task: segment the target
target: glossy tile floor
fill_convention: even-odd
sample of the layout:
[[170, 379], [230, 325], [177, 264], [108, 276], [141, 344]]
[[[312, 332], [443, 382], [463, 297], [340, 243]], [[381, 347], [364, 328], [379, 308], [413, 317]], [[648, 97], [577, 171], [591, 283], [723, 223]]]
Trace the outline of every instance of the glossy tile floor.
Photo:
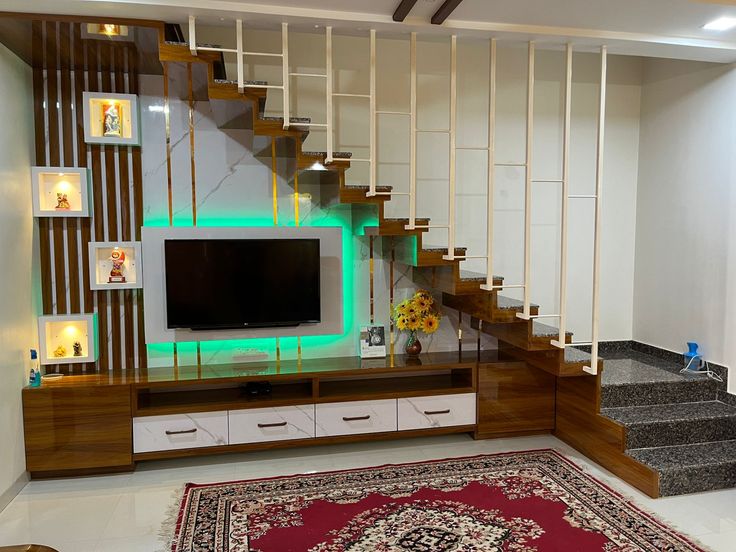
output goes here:
[[488, 453], [545, 448], [556, 448], [590, 473], [707, 547], [719, 551], [735, 551], [736, 544], [736, 489], [652, 500], [585, 459], [580, 454], [551, 436], [475, 441], [464, 435], [453, 436], [358, 444], [306, 448], [141, 464], [135, 473], [112, 476], [33, 482], [0, 514], [0, 545], [34, 543], [50, 545], [62, 552], [158, 552], [161, 548], [160, 529], [172, 504], [176, 502], [174, 495], [187, 482], [212, 482], [371, 466]]

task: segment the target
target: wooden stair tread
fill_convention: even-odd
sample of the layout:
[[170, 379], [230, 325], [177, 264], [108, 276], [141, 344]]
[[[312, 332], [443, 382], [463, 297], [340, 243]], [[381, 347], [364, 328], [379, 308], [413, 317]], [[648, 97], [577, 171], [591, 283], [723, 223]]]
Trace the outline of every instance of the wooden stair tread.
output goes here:
[[[537, 320], [532, 320], [532, 335], [536, 337], [554, 337], [559, 335], [559, 327], [550, 326], [550, 325], [542, 323]], [[572, 336], [572, 332], [566, 331], [566, 335]]]
[[[305, 156], [316, 157], [321, 157], [326, 158], [328, 152], [312, 151], [302, 151], [301, 154]], [[352, 152], [333, 152], [333, 158], [338, 159], [342, 159], [349, 160], [352, 156]]]
[[[507, 310], [522, 311], [524, 305], [523, 301], [518, 300], [511, 298], [498, 294], [496, 307], [501, 310]], [[530, 306], [533, 308], [538, 308], [539, 306], [532, 303]]]
[[[359, 185], [346, 185], [342, 187], [344, 190], [353, 191], [368, 192], [370, 188], [369, 186]], [[390, 186], [376, 186], [376, 192], [391, 192], [393, 188]]]
[[[484, 274], [466, 270], [460, 270], [460, 280], [467, 282], [471, 282], [475, 281], [485, 283], [487, 279], [486, 275]], [[501, 276], [494, 275], [491, 279], [495, 282], [503, 282], [504, 278]], [[501, 285], [499, 284], [493, 284], [496, 285]]]

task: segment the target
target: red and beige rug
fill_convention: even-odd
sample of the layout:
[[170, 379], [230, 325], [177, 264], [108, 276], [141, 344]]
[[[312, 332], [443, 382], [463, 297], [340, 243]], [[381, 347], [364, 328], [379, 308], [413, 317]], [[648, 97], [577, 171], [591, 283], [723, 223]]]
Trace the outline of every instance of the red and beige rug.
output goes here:
[[213, 484], [188, 484], [181, 504], [171, 552], [371, 552], [564, 551], [569, 552], [702, 551], [689, 540], [647, 514], [552, 450], [543, 450], [481, 456], [335, 472]]

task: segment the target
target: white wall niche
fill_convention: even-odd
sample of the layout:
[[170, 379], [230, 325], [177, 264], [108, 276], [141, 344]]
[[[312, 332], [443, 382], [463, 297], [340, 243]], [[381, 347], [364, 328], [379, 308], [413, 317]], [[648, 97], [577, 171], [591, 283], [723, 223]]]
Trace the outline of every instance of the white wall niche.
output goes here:
[[[35, 217], [89, 217], [89, 173], [87, 168], [67, 167], [37, 167], [32, 167], [32, 192], [33, 212]], [[66, 204], [68, 208], [59, 207], [62, 196], [66, 196]]]
[[[94, 92], [83, 92], [84, 137], [86, 143], [121, 145], [140, 145], [139, 117], [138, 100], [136, 95], [132, 94], [98, 93]], [[105, 119], [107, 110], [111, 106], [115, 106], [119, 120], [119, 135], [105, 134]]]
[[[81, 363], [95, 362], [98, 357], [98, 337], [97, 314], [44, 315], [38, 318], [40, 360], [41, 365]], [[80, 342], [81, 350], [78, 356], [74, 355], [74, 342]], [[64, 349], [64, 354], [56, 357], [55, 353], [60, 346]]]
[[[95, 290], [130, 289], [143, 288], [141, 242], [121, 241], [118, 242], [92, 242], [88, 243], [89, 253], [90, 289]], [[125, 255], [122, 265], [122, 281], [118, 278], [111, 275], [113, 264], [112, 256], [115, 251], [121, 252]]]

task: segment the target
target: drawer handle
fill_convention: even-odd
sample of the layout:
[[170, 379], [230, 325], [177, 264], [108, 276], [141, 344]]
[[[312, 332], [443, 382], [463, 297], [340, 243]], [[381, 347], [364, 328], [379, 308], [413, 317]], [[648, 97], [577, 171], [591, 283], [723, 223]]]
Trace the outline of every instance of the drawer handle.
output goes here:
[[452, 411], [449, 409], [445, 409], [447, 410], [428, 411], [424, 411], [425, 416], [426, 415], [433, 415], [448, 414]]
[[279, 427], [283, 427], [287, 425], [287, 421], [282, 421], [284, 422], [274, 423], [268, 423], [262, 424], [264, 423], [259, 423], [257, 424], [259, 428], [268, 428]]
[[191, 434], [197, 432], [197, 428], [192, 428], [194, 429], [176, 431], [166, 430], [165, 433], [167, 435]]
[[343, 421], [347, 422], [354, 421], [361, 421], [370, 419], [370, 415], [363, 415], [365, 416], [346, 417], [342, 417]]

